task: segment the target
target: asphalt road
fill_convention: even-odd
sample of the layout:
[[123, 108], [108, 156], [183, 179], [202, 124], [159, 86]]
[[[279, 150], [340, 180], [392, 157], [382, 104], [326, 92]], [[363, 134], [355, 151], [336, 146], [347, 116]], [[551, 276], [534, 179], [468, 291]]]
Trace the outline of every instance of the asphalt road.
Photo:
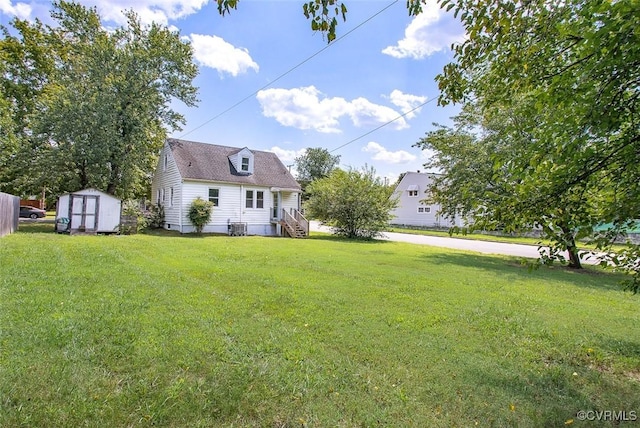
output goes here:
[[[377, 239], [440, 247], [454, 249], [472, 251], [487, 254], [495, 254], [512, 256], [535, 259], [539, 257], [538, 247], [533, 245], [515, 244], [473, 240], [449, 237], [441, 237], [389, 232], [385, 232], [383, 237]], [[310, 227], [312, 232], [317, 231], [331, 233], [331, 228], [325, 226], [321, 226], [319, 222], [311, 221]], [[583, 264], [597, 264], [596, 260], [588, 260], [582, 259]]]

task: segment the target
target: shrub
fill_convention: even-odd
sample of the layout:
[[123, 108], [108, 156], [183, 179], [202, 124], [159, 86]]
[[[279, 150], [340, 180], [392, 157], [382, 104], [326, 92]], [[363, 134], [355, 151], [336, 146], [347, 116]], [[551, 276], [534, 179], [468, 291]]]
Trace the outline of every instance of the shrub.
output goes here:
[[196, 229], [196, 233], [201, 234], [204, 227], [210, 220], [213, 208], [213, 203], [209, 201], [206, 201], [199, 197], [190, 204], [188, 213], [188, 217], [191, 222]]
[[121, 221], [119, 232], [122, 234], [129, 234], [136, 233], [145, 228], [147, 224], [146, 219], [141, 209], [138, 201], [132, 200], [126, 200], [122, 202]]
[[334, 170], [328, 177], [313, 181], [307, 188], [310, 195], [306, 205], [311, 217], [333, 227], [336, 234], [350, 238], [372, 238], [379, 235], [387, 226], [392, 217], [391, 210], [397, 206], [397, 199], [392, 197], [393, 188], [384, 184], [380, 179], [376, 177], [374, 168], [365, 168], [361, 171], [355, 170], [344, 171], [339, 169]]
[[164, 227], [164, 218], [165, 216], [164, 211], [164, 207], [159, 202], [158, 204], [150, 206], [148, 211], [145, 214], [145, 219], [147, 228], [156, 229]]

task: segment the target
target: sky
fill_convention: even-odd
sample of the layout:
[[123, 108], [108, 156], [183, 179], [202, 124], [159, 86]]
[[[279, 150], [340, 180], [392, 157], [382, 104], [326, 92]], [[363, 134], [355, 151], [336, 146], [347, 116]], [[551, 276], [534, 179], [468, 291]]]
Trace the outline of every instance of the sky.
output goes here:
[[[409, 17], [405, 0], [345, 0], [348, 10], [346, 22], [339, 21], [336, 40], [329, 44], [323, 34], [311, 30], [310, 23], [302, 13], [303, 0], [240, 0], [238, 9], [223, 17], [218, 14], [216, 0], [78, 0], [81, 4], [97, 8], [104, 26], [113, 27], [125, 24], [123, 10], [134, 10], [144, 23], [157, 22], [179, 32], [182, 39], [191, 43], [199, 73], [193, 83], [198, 89], [199, 104], [190, 108], [177, 101], [171, 107], [187, 119], [182, 129], [169, 133], [170, 137], [202, 142], [274, 152], [295, 174], [294, 159], [308, 148], [321, 147], [340, 157], [340, 168], [374, 167], [378, 175], [393, 183], [402, 172], [424, 170], [428, 154], [412, 146], [438, 123], [449, 126], [458, 106], [437, 106], [438, 89], [435, 78], [453, 58], [450, 44], [462, 42], [465, 37], [463, 26], [451, 15], [438, 8], [434, 0], [427, 0], [421, 15]], [[54, 24], [49, 17], [52, 2], [38, 0], [24, 1], [0, 0], [0, 24], [8, 26], [14, 17]]]

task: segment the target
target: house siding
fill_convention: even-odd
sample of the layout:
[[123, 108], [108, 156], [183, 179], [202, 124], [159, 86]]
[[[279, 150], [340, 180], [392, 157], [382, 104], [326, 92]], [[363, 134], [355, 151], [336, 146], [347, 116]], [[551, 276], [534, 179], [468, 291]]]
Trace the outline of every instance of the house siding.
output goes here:
[[[211, 221], [202, 230], [206, 233], [227, 233], [229, 223], [241, 222], [247, 224], [247, 230], [248, 234], [269, 235], [277, 234], [275, 227], [271, 220], [271, 208], [273, 204], [272, 194], [270, 188], [257, 186], [247, 186], [234, 184], [185, 181], [183, 185], [183, 194], [182, 207], [183, 215], [181, 233], [190, 233], [195, 231], [187, 216], [189, 205], [198, 197], [208, 200], [209, 188], [219, 188], [219, 206], [213, 208]], [[259, 191], [264, 192], [264, 201], [263, 208], [246, 208], [246, 190]], [[288, 209], [292, 206], [289, 198], [283, 198], [283, 207]]]
[[[182, 184], [182, 180], [175, 160], [167, 144], [166, 143], [161, 152], [156, 171], [162, 171], [162, 174], [155, 173], [152, 183], [152, 202], [155, 204], [161, 203], [164, 207], [165, 221], [165, 228], [170, 229], [180, 229], [182, 225], [181, 218]], [[158, 193], [159, 189], [164, 195], [164, 201], [158, 201]], [[173, 188], [173, 203], [171, 203], [171, 188]], [[165, 155], [167, 160], [165, 169]]]
[[[459, 221], [452, 222], [439, 216], [440, 204], [426, 204], [422, 202], [427, 196], [426, 191], [432, 180], [430, 174], [413, 172], [407, 172], [396, 188], [394, 195], [399, 201], [398, 206], [391, 213], [394, 217], [391, 221], [392, 224], [404, 225], [422, 227], [450, 227], [455, 225], [459, 225]], [[418, 196], [409, 196], [409, 189], [417, 187]], [[418, 212], [419, 207], [424, 209], [428, 208], [430, 212]]]

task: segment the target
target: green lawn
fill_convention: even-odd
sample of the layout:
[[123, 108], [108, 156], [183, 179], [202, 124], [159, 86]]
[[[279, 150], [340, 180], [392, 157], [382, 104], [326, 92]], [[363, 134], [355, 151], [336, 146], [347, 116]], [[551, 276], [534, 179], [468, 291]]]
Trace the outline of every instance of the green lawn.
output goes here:
[[391, 427], [512, 426], [517, 427], [610, 426], [609, 422], [579, 421], [576, 415], [579, 410], [640, 412], [640, 297], [620, 291], [620, 277], [595, 271], [578, 272], [550, 267], [530, 272], [516, 260], [393, 242], [352, 242], [318, 234], [306, 240], [254, 237], [149, 235], [81, 237], [52, 234], [53, 225], [20, 225], [21, 232], [0, 238], [0, 427], [117, 427], [140, 426], [187, 427]]

